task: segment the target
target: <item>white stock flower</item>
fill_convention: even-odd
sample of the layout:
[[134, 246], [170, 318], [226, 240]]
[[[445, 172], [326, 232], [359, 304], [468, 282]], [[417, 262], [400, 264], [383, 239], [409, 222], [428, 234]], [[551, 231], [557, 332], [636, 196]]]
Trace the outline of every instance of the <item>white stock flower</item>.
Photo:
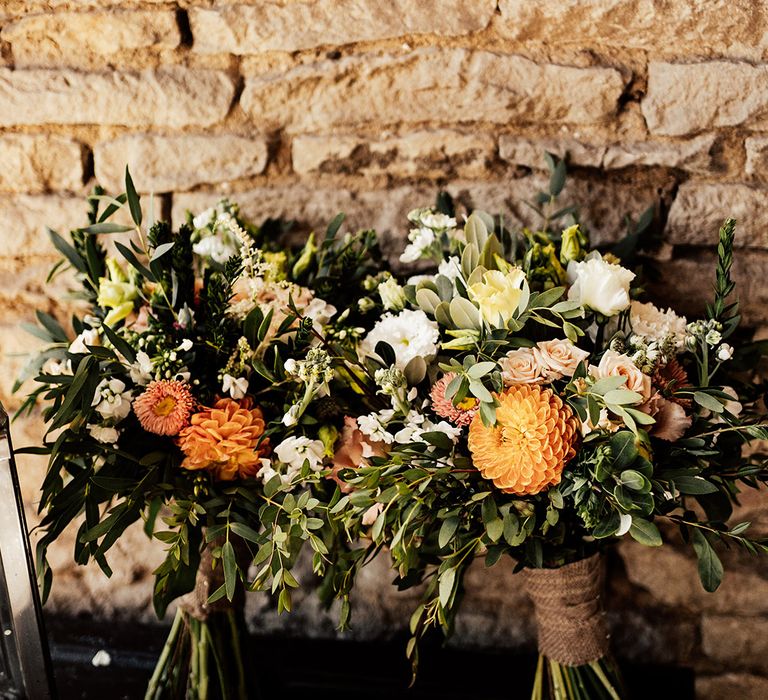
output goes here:
[[448, 278], [453, 282], [458, 278], [462, 277], [461, 267], [459, 258], [456, 256], [450, 256], [447, 260], [443, 260], [438, 267], [438, 273]]
[[589, 308], [607, 317], [613, 316], [630, 306], [629, 290], [630, 284], [635, 276], [633, 272], [621, 266], [607, 262], [598, 253], [593, 257], [589, 257], [583, 261], [570, 261], [567, 268], [568, 281], [572, 285], [568, 291], [568, 300], [577, 301], [580, 306]]
[[210, 207], [194, 217], [192, 222], [195, 229], [200, 229], [206, 227], [213, 221], [216, 214], [216, 210], [214, 207]]
[[435, 234], [432, 229], [424, 227], [411, 229], [408, 238], [410, 242], [400, 257], [400, 262], [407, 263], [412, 263], [419, 259], [424, 253], [433, 243], [435, 239]]
[[76, 337], [71, 344], [68, 351], [73, 354], [89, 354], [88, 346], [101, 346], [101, 340], [99, 330], [85, 330]]
[[201, 240], [193, 245], [193, 252], [200, 257], [206, 257], [211, 259], [218, 263], [223, 264], [233, 255], [237, 252], [236, 246], [223, 240], [220, 236], [211, 235], [205, 237]]
[[98, 441], [105, 444], [115, 444], [119, 437], [119, 431], [113, 427], [97, 425], [89, 425], [88, 428], [89, 434]]
[[289, 471], [293, 470], [298, 473], [307, 459], [311, 470], [316, 471], [321, 470], [325, 451], [324, 443], [319, 440], [313, 440], [304, 436], [287, 437], [274, 448], [274, 453], [279, 461], [286, 465]]
[[95, 393], [92, 403], [92, 407], [105, 419], [111, 419], [118, 422], [126, 417], [131, 409], [132, 390], [126, 390], [124, 382], [115, 378], [103, 379], [97, 387]]
[[718, 347], [716, 355], [718, 360], [722, 362], [726, 361], [731, 359], [734, 353], [734, 348], [726, 343], [724, 343]]
[[421, 357], [427, 362], [431, 361], [437, 353], [437, 343], [439, 339], [439, 332], [437, 323], [431, 321], [423, 311], [406, 309], [395, 315], [390, 313], [384, 314], [374, 327], [360, 343], [360, 350], [364, 356], [377, 357], [375, 347], [378, 342], [385, 341], [393, 348], [396, 360], [394, 365], [403, 372], [409, 362], [416, 357]]
[[150, 356], [144, 351], [139, 351], [136, 355], [136, 361], [129, 367], [130, 376], [131, 380], [136, 384], [143, 386], [148, 384], [154, 378], [154, 368]]
[[687, 320], [683, 317], [678, 315], [670, 308], [663, 312], [651, 303], [643, 303], [636, 301], [631, 301], [629, 318], [633, 333], [643, 338], [647, 341], [657, 341], [661, 342], [671, 337], [674, 341], [676, 349], [682, 349], [685, 341]]
[[393, 409], [385, 409], [376, 413], [360, 416], [357, 419], [358, 428], [362, 434], [370, 438], [372, 442], [383, 442], [390, 445], [394, 440], [394, 436], [387, 429], [388, 424], [394, 416], [395, 412]]
[[237, 400], [244, 398], [248, 390], [249, 382], [247, 378], [243, 377], [236, 378], [229, 374], [225, 374], [222, 379], [222, 393], [228, 393], [232, 399]]

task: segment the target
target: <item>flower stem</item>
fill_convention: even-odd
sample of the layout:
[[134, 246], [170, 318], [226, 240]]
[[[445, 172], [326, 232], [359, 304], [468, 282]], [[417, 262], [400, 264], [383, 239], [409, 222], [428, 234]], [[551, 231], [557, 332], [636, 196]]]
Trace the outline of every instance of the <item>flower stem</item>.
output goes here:
[[154, 700], [157, 696], [159, 690], [158, 685], [161, 677], [166, 670], [166, 665], [170, 657], [179, 635], [182, 625], [184, 614], [180, 607], [178, 608], [172, 624], [171, 629], [151, 678], [149, 682], [145, 696], [145, 700]]

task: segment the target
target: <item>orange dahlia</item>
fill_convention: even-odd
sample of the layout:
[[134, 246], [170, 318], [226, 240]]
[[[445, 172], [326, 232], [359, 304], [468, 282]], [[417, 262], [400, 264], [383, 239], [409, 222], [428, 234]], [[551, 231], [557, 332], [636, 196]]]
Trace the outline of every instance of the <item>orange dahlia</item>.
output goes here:
[[236, 478], [254, 477], [262, 467], [261, 459], [269, 453], [268, 439], [257, 444], [265, 429], [265, 422], [260, 408], [251, 408], [250, 399], [240, 401], [224, 398], [216, 401], [213, 407], [206, 408], [192, 415], [190, 426], [181, 431], [176, 441], [185, 456], [181, 467], [191, 470], [210, 470], [218, 480], [230, 481]]
[[143, 393], [133, 401], [133, 409], [141, 425], [146, 431], [156, 434], [170, 436], [178, 435], [181, 429], [188, 424], [189, 417], [195, 405], [194, 400], [187, 385], [182, 382], [174, 380], [161, 380], [151, 382]]
[[496, 425], [487, 428], [477, 414], [470, 425], [468, 444], [475, 466], [485, 478], [490, 479], [502, 491], [519, 495], [532, 495], [559, 483], [564, 466], [576, 453], [575, 445], [580, 423], [569, 407], [554, 393], [537, 385], [512, 385], [497, 397], [500, 403], [496, 413], [497, 419]]

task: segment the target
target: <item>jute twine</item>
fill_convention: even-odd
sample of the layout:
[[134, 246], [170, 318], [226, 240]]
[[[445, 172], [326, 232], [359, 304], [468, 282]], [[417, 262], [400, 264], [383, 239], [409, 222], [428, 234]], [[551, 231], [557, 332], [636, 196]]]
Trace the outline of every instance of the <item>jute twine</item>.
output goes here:
[[226, 611], [242, 605], [244, 599], [241, 591], [237, 591], [233, 601], [229, 601], [225, 596], [210, 604], [207, 601], [209, 596], [221, 587], [224, 583], [223, 565], [219, 558], [214, 570], [212, 553], [213, 549], [222, 544], [223, 540], [208, 543], [201, 553], [201, 558], [196, 577], [195, 588], [190, 592], [179, 598], [179, 605], [189, 615], [203, 622], [207, 621], [211, 613]]
[[558, 663], [574, 666], [597, 660], [607, 655], [609, 648], [609, 637], [601, 602], [604, 574], [603, 557], [597, 554], [589, 558], [555, 569], [525, 569], [523, 573], [528, 594], [534, 604], [538, 631], [538, 649], [541, 654]]

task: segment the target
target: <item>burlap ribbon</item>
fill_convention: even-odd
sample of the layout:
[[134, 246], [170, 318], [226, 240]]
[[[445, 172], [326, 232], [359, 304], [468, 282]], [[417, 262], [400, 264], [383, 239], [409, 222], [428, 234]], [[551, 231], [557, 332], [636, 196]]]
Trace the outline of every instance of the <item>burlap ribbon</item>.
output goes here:
[[[225, 596], [212, 603], [207, 602], [210, 595], [220, 588], [224, 583], [223, 565], [219, 558], [214, 569], [212, 553], [214, 548], [222, 544], [223, 540], [208, 543], [202, 551], [200, 562], [196, 576], [195, 588], [189, 593], [179, 598], [179, 606], [190, 615], [203, 622], [207, 620], [210, 614], [240, 607], [244, 604], [244, 598], [241, 587], [237, 588], [233, 601], [229, 601]], [[236, 546], [236, 554], [240, 554]]]
[[523, 573], [528, 594], [534, 604], [538, 630], [538, 644], [539, 652], [550, 659], [566, 665], [580, 665], [605, 657], [609, 650], [609, 637], [601, 600], [604, 576], [604, 565], [602, 555], [596, 554], [589, 558], [555, 569], [525, 569]]

